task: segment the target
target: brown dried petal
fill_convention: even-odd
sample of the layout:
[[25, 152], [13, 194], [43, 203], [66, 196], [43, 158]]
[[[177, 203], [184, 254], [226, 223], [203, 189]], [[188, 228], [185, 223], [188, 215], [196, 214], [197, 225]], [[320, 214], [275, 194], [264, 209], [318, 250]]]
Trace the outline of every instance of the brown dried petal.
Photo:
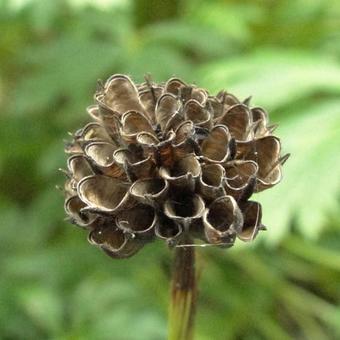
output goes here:
[[161, 96], [163, 88], [161, 87], [155, 87], [153, 86], [152, 88], [148, 87], [144, 89], [145, 90], [139, 92], [139, 97], [142, 104], [148, 117], [153, 124], [155, 123], [155, 110], [158, 99]]
[[188, 230], [193, 220], [201, 218], [203, 214], [205, 207], [204, 201], [199, 195], [195, 194], [186, 194], [182, 193], [177, 195], [176, 197], [167, 199], [164, 205], [164, 212], [167, 217], [177, 222], [183, 226], [184, 230]]
[[166, 83], [163, 90], [163, 93], [170, 93], [176, 96], [178, 96], [180, 93], [180, 89], [187, 86], [188, 85], [181, 80], [177, 78], [170, 78]]
[[92, 231], [89, 235], [88, 239], [91, 244], [98, 246], [104, 250], [108, 255], [114, 258], [125, 258], [129, 257], [133, 255], [139, 250], [143, 247], [143, 243], [140, 242], [131, 238], [115, 227], [109, 226], [101, 226]]
[[154, 134], [152, 126], [149, 120], [142, 114], [138, 112], [134, 111], [130, 111], [125, 113], [122, 117], [122, 122], [121, 135], [123, 139], [129, 143], [136, 142], [136, 136], [141, 132], [146, 132]]
[[92, 105], [87, 107], [87, 111], [88, 113], [91, 117], [93, 119], [96, 121], [100, 121], [101, 120], [101, 116], [98, 105]]
[[253, 161], [239, 160], [234, 160], [236, 161], [228, 162], [225, 166], [226, 175], [226, 180], [225, 182], [227, 193], [231, 195], [236, 199], [239, 199], [245, 192], [247, 188], [252, 182], [252, 178], [256, 178], [257, 172], [258, 172], [258, 168], [257, 164]]
[[201, 167], [199, 162], [194, 154], [190, 154], [176, 162], [172, 168], [160, 167], [159, 172], [160, 176], [166, 180], [170, 183], [175, 186], [181, 187], [182, 189], [187, 188], [193, 190], [195, 186], [195, 183], [199, 176], [201, 172]]
[[169, 183], [165, 180], [161, 178], [152, 178], [148, 179], [137, 180], [131, 187], [130, 190], [131, 195], [137, 199], [141, 203], [150, 205], [157, 208], [159, 204], [163, 202], [167, 194], [169, 187]]
[[87, 205], [83, 202], [82, 202], [78, 196], [72, 196], [65, 201], [64, 207], [67, 214], [76, 225], [83, 227], [88, 227], [96, 220], [96, 216], [95, 215], [88, 212], [86, 212], [80, 211]]
[[212, 126], [212, 118], [208, 110], [197, 101], [193, 99], [191, 99], [186, 102], [184, 106], [184, 117], [186, 120], [190, 120], [197, 126], [204, 128], [206, 128], [210, 130]]
[[[160, 142], [158, 138], [155, 135], [148, 132], [142, 132], [138, 134], [136, 138], [137, 143], [138, 143], [147, 150], [154, 149]], [[147, 153], [148, 155], [148, 152]]]
[[70, 142], [66, 142], [65, 147], [64, 149], [65, 153], [70, 154], [79, 154], [83, 152], [82, 146], [83, 142], [78, 139], [75, 139]]
[[161, 96], [158, 100], [155, 110], [155, 117], [156, 121], [160, 126], [162, 131], [165, 131], [170, 128], [176, 128], [176, 124], [179, 124], [180, 120], [177, 113], [180, 107], [180, 103], [174, 95], [168, 93]]
[[118, 147], [120, 143], [119, 137], [118, 137], [121, 126], [121, 123], [118, 116], [116, 115], [106, 116], [108, 115], [103, 115], [101, 118], [101, 122], [106, 131]]
[[219, 100], [225, 107], [229, 107], [240, 103], [238, 99], [233, 95], [232, 94], [225, 91], [220, 91], [216, 96]]
[[65, 197], [66, 199], [76, 195], [77, 193], [76, 186], [77, 188], [77, 183], [74, 179], [70, 178], [69, 178], [65, 181], [64, 188], [63, 192], [64, 190]]
[[151, 238], [154, 234], [154, 229], [157, 222], [157, 216], [154, 209], [150, 206], [146, 205], [138, 205], [130, 209], [122, 211], [117, 215], [116, 219], [116, 223], [119, 228], [126, 232], [134, 234], [139, 237], [144, 239]]
[[172, 130], [175, 131], [178, 127], [184, 120], [184, 119], [183, 115], [178, 112], [175, 113], [175, 114], [171, 116], [166, 125], [163, 132], [166, 133], [167, 133]]
[[192, 86], [187, 85], [186, 83], [181, 80], [177, 78], [171, 78], [165, 84], [163, 92], [166, 93], [170, 93], [180, 98], [184, 102], [189, 101], [187, 100], [194, 99], [198, 101], [198, 102], [202, 104], [206, 101], [208, 97], [207, 92], [203, 89]]
[[98, 123], [94, 122], [86, 125], [80, 132], [78, 136], [78, 138], [82, 139], [84, 141], [111, 141], [111, 139], [108, 133], [104, 127]]
[[243, 241], [252, 241], [256, 236], [261, 227], [262, 211], [261, 205], [257, 202], [251, 201], [246, 202], [241, 208], [243, 214], [244, 220], [243, 225], [241, 230], [238, 234], [237, 237]]
[[103, 126], [106, 132], [104, 138], [98, 138], [96, 139], [103, 140], [101, 139], [107, 140], [109, 136], [106, 136], [106, 134], [110, 136], [110, 137], [114, 137], [116, 134], [120, 125], [119, 118], [110, 111], [109, 113], [103, 114], [100, 110], [98, 106], [99, 105], [92, 105], [88, 107], [87, 106], [87, 111], [89, 114], [95, 121]]
[[155, 168], [155, 164], [152, 160], [151, 154], [145, 158], [142, 158], [131, 151], [127, 149], [119, 149], [114, 152], [113, 156], [116, 163], [120, 165], [125, 171], [132, 181], [135, 178], [148, 178], [152, 176]]
[[276, 164], [278, 165], [273, 166], [272, 170], [271, 170], [262, 178], [257, 178], [256, 192], [259, 192], [269, 188], [277, 184], [281, 181], [282, 177], [282, 169], [281, 164]]
[[193, 141], [193, 136], [195, 131], [193, 122], [191, 121], [183, 121], [178, 127], [175, 132], [175, 136], [173, 142], [172, 142], [174, 157], [177, 160], [181, 159], [186, 156], [186, 155], [194, 152]]
[[212, 163], [224, 163], [227, 161], [229, 154], [229, 149], [228, 145], [230, 140], [230, 135], [228, 129], [223, 125], [216, 125], [211, 131], [209, 135], [203, 142], [201, 147], [203, 160]]
[[130, 185], [118, 179], [102, 175], [96, 175], [87, 177], [80, 181], [77, 189], [80, 199], [87, 204], [89, 210], [111, 213], [115, 213], [127, 207], [132, 203], [128, 193]]
[[219, 123], [227, 126], [232, 137], [238, 140], [243, 141], [247, 140], [250, 132], [249, 128], [252, 122], [250, 112], [247, 106], [243, 104], [236, 104], [228, 109], [224, 114], [218, 121]]
[[224, 107], [220, 100], [214, 96], [209, 96], [207, 100], [206, 106], [213, 112], [213, 120], [215, 121], [224, 114]]
[[219, 118], [224, 115], [225, 112], [232, 106], [240, 103], [238, 99], [234, 96], [224, 91], [221, 91], [216, 97], [212, 96], [209, 96], [207, 102], [207, 107], [211, 108], [212, 109], [214, 121], [218, 121]]
[[164, 214], [160, 214], [159, 219], [158, 217], [158, 222], [155, 227], [155, 233], [157, 237], [164, 240], [168, 242], [169, 245], [173, 245], [177, 242], [175, 240], [179, 238], [183, 231], [183, 229], [181, 225], [175, 221], [170, 218], [166, 217]]
[[191, 98], [195, 100], [203, 105], [205, 105], [206, 101], [208, 97], [208, 94], [204, 89], [193, 87], [191, 93], [191, 97], [187, 99], [189, 100]]
[[89, 163], [85, 157], [81, 154], [76, 154], [68, 158], [67, 162], [68, 168], [71, 174], [72, 174], [72, 178], [77, 182], [81, 180], [83, 178], [94, 174], [94, 173]]
[[160, 142], [157, 137], [149, 133], [145, 132], [138, 134], [136, 140], [142, 147], [144, 151], [144, 155], [152, 155], [155, 160], [156, 160], [157, 164], [162, 164], [165, 166], [171, 166], [173, 163], [173, 151], [172, 142], [175, 137], [175, 133], [171, 130], [165, 137], [165, 139]]
[[96, 98], [100, 106], [105, 109], [109, 109], [120, 114], [121, 115], [129, 111], [137, 111], [143, 113], [144, 109], [139, 99], [138, 92], [136, 87], [129, 77], [122, 75], [114, 75], [105, 83], [104, 91], [96, 94]]
[[173, 142], [174, 146], [180, 145], [181, 144], [185, 142], [190, 138], [193, 136], [195, 131], [193, 122], [190, 120], [189, 120], [181, 123], [178, 127], [175, 132], [175, 138]]
[[259, 107], [257, 107], [251, 109], [251, 113], [253, 122], [257, 124], [253, 132], [254, 136], [254, 138], [260, 138], [270, 134], [270, 133], [267, 127], [268, 121], [268, 115], [266, 111]]
[[203, 164], [202, 167], [202, 172], [199, 179], [198, 185], [198, 189], [202, 197], [208, 200], [211, 200], [221, 196], [224, 196], [226, 193], [224, 189], [223, 184], [225, 173], [224, 168], [219, 164]]
[[103, 173], [110, 176], [120, 178], [125, 172], [114, 162], [113, 154], [116, 148], [113, 144], [105, 142], [94, 142], [89, 144], [85, 148], [85, 153]]
[[259, 169], [257, 175], [257, 184], [256, 191], [260, 191], [270, 187], [280, 182], [282, 176], [281, 172], [280, 155], [281, 148], [280, 141], [278, 138], [271, 136], [267, 136], [262, 138], [247, 142], [237, 142], [237, 158], [251, 160], [255, 161], [258, 165]]
[[232, 196], [223, 196], [218, 198], [211, 204], [209, 208], [204, 211], [203, 221], [204, 225], [204, 231], [207, 239], [210, 243], [218, 245], [224, 243], [232, 245], [234, 241], [236, 233], [239, 232], [243, 224], [243, 217], [241, 212], [235, 200]]

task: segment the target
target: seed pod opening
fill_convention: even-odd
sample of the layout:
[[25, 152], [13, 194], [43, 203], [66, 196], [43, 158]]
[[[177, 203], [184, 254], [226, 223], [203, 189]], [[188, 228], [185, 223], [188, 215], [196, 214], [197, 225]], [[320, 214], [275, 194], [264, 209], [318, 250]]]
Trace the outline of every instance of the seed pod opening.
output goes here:
[[157, 222], [157, 215], [154, 209], [150, 206], [140, 204], [133, 207], [120, 212], [116, 217], [116, 223], [119, 229], [132, 234], [136, 235], [140, 238], [147, 239], [152, 239], [154, 235], [154, 229]]
[[222, 164], [226, 162], [228, 158], [229, 154], [229, 147], [230, 135], [227, 127], [223, 125], [216, 125], [210, 132], [209, 136], [203, 141], [201, 149], [202, 149], [202, 157], [204, 161], [211, 163], [218, 163]]
[[110, 226], [101, 226], [90, 232], [88, 239], [90, 243], [101, 248], [110, 256], [114, 258], [124, 258], [129, 257], [133, 255], [142, 248], [142, 244], [135, 240], [130, 238], [125, 234], [118, 229], [114, 227]]
[[204, 214], [203, 219], [205, 234], [210, 243], [216, 244], [220, 244], [224, 243], [229, 244], [234, 242], [236, 234], [240, 231], [243, 223], [243, 217], [241, 212], [236, 202], [232, 196], [225, 196], [217, 198], [205, 211]]
[[114, 213], [128, 206], [129, 198], [129, 184], [108, 176], [99, 175], [86, 177], [78, 184], [78, 194], [81, 200], [92, 210], [110, 213]]
[[242, 229], [238, 232], [238, 236], [241, 240], [246, 241], [252, 241], [256, 236], [261, 227], [262, 211], [261, 205], [258, 202], [249, 201], [241, 207], [244, 219]]
[[219, 164], [204, 164], [202, 167], [202, 172], [199, 179], [199, 187], [198, 189], [202, 197], [209, 201], [209, 200], [213, 200], [220, 196], [224, 196], [225, 194], [224, 184], [225, 172], [224, 168]]
[[105, 174], [114, 177], [121, 177], [124, 173], [119, 165], [115, 161], [113, 155], [116, 149], [116, 148], [113, 144], [105, 142], [94, 142], [86, 145], [85, 149], [85, 153], [98, 168]]
[[161, 178], [152, 178], [148, 179], [138, 180], [131, 186], [130, 192], [132, 196], [136, 198], [139, 202], [150, 205], [156, 207], [165, 199], [169, 188], [169, 183], [165, 180]]
[[167, 217], [177, 222], [183, 226], [184, 230], [188, 230], [193, 220], [198, 219], [202, 217], [205, 206], [203, 199], [199, 195], [195, 194], [194, 195], [190, 194], [183, 193], [176, 196], [167, 200], [164, 204], [164, 212]]
[[171, 185], [179, 187], [183, 189], [188, 188], [189, 190], [193, 190], [195, 186], [196, 181], [201, 173], [201, 168], [200, 164], [195, 155], [191, 154], [180, 160], [174, 164], [172, 168], [161, 167], [159, 171], [160, 176], [169, 182]]

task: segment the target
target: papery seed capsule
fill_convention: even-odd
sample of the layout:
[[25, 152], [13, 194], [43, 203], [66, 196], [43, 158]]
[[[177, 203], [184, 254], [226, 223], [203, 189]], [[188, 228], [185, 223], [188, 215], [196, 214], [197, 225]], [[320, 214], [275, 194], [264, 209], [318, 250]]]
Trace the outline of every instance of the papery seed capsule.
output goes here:
[[175, 246], [185, 239], [199, 239], [209, 245], [233, 246], [236, 236], [243, 241], [252, 241], [263, 227], [261, 220], [262, 212], [260, 204], [250, 200], [252, 194], [276, 185], [282, 178], [282, 166], [289, 155], [281, 157], [281, 144], [279, 139], [272, 135], [275, 126], [269, 124], [268, 112], [258, 107], [250, 108], [250, 98], [241, 101], [227, 91], [222, 91], [215, 96], [209, 95], [208, 91], [186, 83], [178, 78], [172, 78], [164, 83], [156, 84], [147, 76], [143, 84], [135, 84], [128, 76], [117, 74], [98, 86], [95, 96], [95, 104], [87, 108], [92, 121], [70, 136], [74, 139], [66, 144], [65, 151], [69, 156], [65, 173], [67, 178], [63, 191], [65, 195], [65, 211], [72, 222], [89, 231], [89, 242], [99, 247], [112, 258], [125, 258], [133, 255], [149, 242], [156, 239], [164, 240], [169, 246]]

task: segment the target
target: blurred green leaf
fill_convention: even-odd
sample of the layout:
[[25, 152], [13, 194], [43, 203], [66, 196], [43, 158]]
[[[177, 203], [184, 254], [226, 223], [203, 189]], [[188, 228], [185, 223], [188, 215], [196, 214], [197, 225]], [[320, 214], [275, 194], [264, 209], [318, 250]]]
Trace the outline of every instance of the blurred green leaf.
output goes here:
[[[137, 45], [134, 49], [128, 50], [124, 55], [125, 63], [121, 69], [126, 73], [133, 76], [133, 78], [139, 81], [144, 81], [143, 76], [149, 73], [153, 79], [158, 80], [169, 78], [175, 74], [182, 77], [188, 77], [192, 72], [192, 68], [183, 55], [174, 49], [166, 46], [160, 46], [156, 43], [154, 44], [148, 44], [140, 46]], [[167, 64], [167, 68], [163, 66]]]
[[90, 338], [101, 339], [110, 339], [118, 336], [122, 339], [161, 339], [166, 337], [166, 327], [165, 320], [159, 315], [150, 311], [145, 311], [145, 306], [140, 305], [140, 300], [139, 296], [140, 292], [139, 284], [135, 282], [128, 282], [125, 280], [104, 280], [99, 277], [84, 281], [76, 292], [72, 305], [71, 313], [74, 324], [72, 326], [78, 328], [80, 332], [85, 332]]
[[290, 152], [292, 156], [284, 166], [284, 179], [282, 183], [268, 192], [257, 195], [264, 208], [264, 223], [269, 225], [270, 231], [267, 235], [267, 239], [273, 242], [278, 241], [288, 230], [291, 220], [295, 216], [297, 228], [307, 237], [316, 237], [321, 231], [330, 213], [338, 211], [339, 207], [336, 199], [340, 189], [340, 161], [337, 155], [339, 151], [340, 117], [340, 100], [326, 100], [319, 103], [302, 108], [297, 106], [282, 121], [277, 133], [282, 137], [284, 152]]
[[223, 88], [243, 99], [248, 97], [254, 95], [253, 102], [257, 105], [262, 105], [271, 110], [280, 108], [310, 95], [321, 93], [327, 93], [340, 94], [340, 67], [336, 60], [321, 54], [314, 55], [301, 51], [269, 50], [260, 50], [247, 56], [240, 56], [228, 60], [224, 60], [204, 66], [200, 71], [202, 76], [202, 84], [207, 84], [214, 93]]
[[31, 48], [23, 52], [23, 56], [24, 60], [34, 60], [35, 64], [39, 65], [39, 71], [29, 76], [24, 77], [16, 89], [16, 100], [13, 108], [16, 113], [32, 112], [36, 113], [47, 110], [49, 114], [55, 111], [60, 101], [66, 106], [66, 110], [71, 113], [73, 109], [75, 113], [79, 103], [83, 103], [85, 107], [91, 100], [89, 93], [93, 92], [95, 85], [94, 81], [104, 75], [119, 64], [120, 54], [116, 47], [106, 43], [67, 39], [67, 38], [51, 44], [48, 44], [41, 49]]
[[28, 286], [21, 290], [18, 295], [19, 304], [22, 306], [28, 316], [37, 327], [43, 329], [49, 336], [54, 337], [60, 332], [63, 327], [62, 325], [63, 321], [63, 306], [61, 298], [58, 294], [49, 287], [44, 287], [40, 285], [35, 285], [33, 286]]
[[203, 29], [209, 28], [214, 30], [220, 34], [222, 33], [229, 38], [233, 45], [233, 49], [235, 46], [244, 46], [251, 38], [251, 28], [250, 24], [256, 22], [263, 20], [264, 12], [259, 4], [253, 3], [230, 2], [214, 1], [203, 1], [198, 7], [196, 1], [189, 1], [188, 10], [188, 16], [187, 21], [199, 25]]
[[174, 22], [165, 22], [151, 25], [144, 30], [143, 34], [147, 42], [156, 43], [160, 47], [163, 45], [172, 47], [179, 51], [198, 60], [204, 60], [208, 58], [225, 56], [230, 53], [232, 40], [229, 37], [224, 35], [209, 28], [205, 28], [198, 24], [191, 23], [186, 21], [178, 21]]

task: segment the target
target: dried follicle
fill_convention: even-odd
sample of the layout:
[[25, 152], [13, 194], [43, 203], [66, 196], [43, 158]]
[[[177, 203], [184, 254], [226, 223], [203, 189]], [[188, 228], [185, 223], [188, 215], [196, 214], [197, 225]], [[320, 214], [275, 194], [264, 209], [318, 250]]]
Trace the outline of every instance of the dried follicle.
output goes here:
[[198, 191], [201, 196], [207, 201], [215, 199], [226, 194], [224, 186], [225, 174], [225, 169], [219, 164], [203, 164], [201, 169], [202, 169], [199, 180], [197, 184]]
[[139, 204], [129, 209], [120, 212], [116, 217], [116, 225], [124, 232], [139, 236], [142, 239], [149, 239], [155, 235], [155, 227], [158, 223], [158, 218], [154, 208], [148, 205]]
[[65, 151], [68, 155], [65, 186], [62, 190], [65, 194], [65, 210], [71, 222], [89, 231], [89, 242], [97, 246], [113, 258], [125, 258], [133, 255], [149, 242], [159, 239], [172, 246], [191, 240], [194, 246], [195, 240], [217, 246], [232, 246], [237, 238], [243, 241], [252, 241], [263, 228], [262, 211], [260, 204], [250, 199], [253, 193], [265, 190], [280, 182], [282, 175], [282, 166], [288, 156], [281, 156], [281, 142], [273, 133], [275, 126], [269, 124], [268, 113], [260, 107], [250, 107], [250, 97], [242, 102], [224, 90], [213, 97], [208, 91], [175, 78], [159, 84], [153, 83], [148, 76], [143, 84], [136, 84], [127, 76], [119, 74], [111, 76], [105, 83], [100, 83], [94, 97], [95, 101], [87, 110], [93, 121], [71, 135], [73, 139], [65, 145]]
[[242, 230], [243, 224], [243, 216], [239, 207], [235, 199], [231, 196], [222, 196], [213, 201], [208, 209], [205, 210], [203, 217], [204, 231], [207, 239], [210, 243], [218, 245], [230, 244], [235, 238]]

